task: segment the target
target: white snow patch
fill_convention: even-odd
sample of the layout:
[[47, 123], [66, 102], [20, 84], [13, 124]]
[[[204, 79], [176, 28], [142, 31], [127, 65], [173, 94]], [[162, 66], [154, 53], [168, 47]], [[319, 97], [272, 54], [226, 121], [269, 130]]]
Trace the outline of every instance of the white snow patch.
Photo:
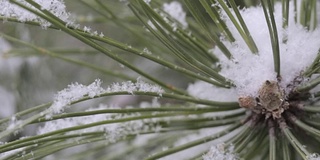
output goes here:
[[156, 85], [149, 84], [139, 79], [134, 83], [130, 81], [119, 83], [115, 83], [109, 86], [105, 89], [101, 87], [102, 82], [100, 82], [102, 81], [98, 79], [88, 86], [77, 83], [75, 83], [67, 86], [69, 87], [64, 89], [63, 90], [58, 92], [54, 97], [54, 99], [53, 103], [49, 109], [51, 114], [49, 114], [45, 117], [49, 119], [52, 115], [53, 114], [57, 114], [63, 112], [65, 108], [73, 102], [79, 100], [85, 96], [89, 96], [91, 98], [95, 98], [93, 97], [98, 96], [104, 93], [123, 92], [127, 92], [131, 94], [132, 94], [137, 91], [142, 92], [154, 92], [158, 94], [160, 96], [164, 91], [162, 88]]
[[310, 160], [320, 160], [320, 155], [318, 153], [314, 153], [309, 155], [308, 154], [307, 159]]
[[0, 154], [0, 158], [3, 159], [9, 159], [9, 157], [12, 157], [10, 156], [20, 153], [22, 153], [20, 152], [26, 149], [26, 147], [22, 147], [17, 149], [16, 149], [1, 153]]
[[222, 143], [211, 147], [209, 151], [204, 155], [202, 156], [203, 160], [235, 160], [239, 159], [237, 155], [233, 153], [234, 149], [234, 146], [232, 145], [228, 146], [228, 148], [227, 149], [224, 143]]
[[[74, 101], [76, 101], [82, 98], [87, 95], [92, 98], [97, 95], [103, 93], [105, 90], [100, 86], [102, 82], [99, 79], [87, 86], [81, 84], [75, 83], [67, 86], [69, 87], [64, 89], [65, 90], [60, 91], [55, 95], [53, 103], [49, 109], [50, 109], [53, 114], [60, 113], [64, 110], [65, 107]], [[51, 114], [49, 117], [46, 118], [50, 118]]]
[[[232, 80], [236, 86], [236, 91], [239, 96], [257, 96], [257, 93], [262, 84], [267, 80], [277, 81], [276, 74], [274, 70], [273, 53], [268, 29], [262, 8], [260, 7], [251, 7], [244, 10], [239, 10], [259, 50], [258, 55], [252, 54], [246, 43], [244, 41], [231, 21], [223, 11], [222, 14], [227, 25], [237, 41], [232, 43], [222, 39], [222, 41], [234, 56], [232, 60], [227, 59], [223, 54], [219, 48], [213, 48], [211, 51], [219, 56], [220, 64], [222, 69], [220, 73], [227, 78]], [[278, 33], [280, 46], [281, 70], [282, 81], [280, 85], [284, 88], [293, 81], [295, 77], [299, 76], [302, 71], [311, 64], [317, 55], [320, 44], [320, 28], [310, 31], [307, 30], [300, 25], [294, 22], [294, 18], [293, 3], [290, 3], [289, 24], [287, 29], [282, 29], [282, 14], [281, 3], [276, 3], [274, 15]], [[191, 95], [201, 95], [201, 97], [209, 97], [214, 96], [218, 93], [215, 91], [208, 91], [213, 88], [208, 86], [209, 90], [202, 86], [203, 90], [198, 89], [194, 86], [200, 86], [200, 82], [196, 82], [195, 84], [189, 86], [188, 90]], [[222, 100], [229, 99], [229, 94], [221, 92]], [[288, 39], [286, 43], [281, 42], [285, 35]], [[229, 93], [233, 95], [234, 90]]]
[[[14, 4], [9, 2], [9, 0], [0, 0], [0, 7], [1, 5], [0, 15], [5, 17], [8, 18], [17, 18], [20, 22], [33, 21], [40, 22], [41, 26], [45, 28], [51, 25], [50, 23], [36, 15]], [[70, 13], [66, 11], [66, 7], [64, 1], [62, 0], [35, 0], [35, 2], [39, 4], [41, 6], [41, 10], [47, 10], [56, 16], [63, 21], [69, 26], [77, 26], [74, 24], [74, 20], [70, 18]], [[28, 3], [24, 0], [21, 0], [18, 2], [32, 9], [39, 11], [34, 7]]]

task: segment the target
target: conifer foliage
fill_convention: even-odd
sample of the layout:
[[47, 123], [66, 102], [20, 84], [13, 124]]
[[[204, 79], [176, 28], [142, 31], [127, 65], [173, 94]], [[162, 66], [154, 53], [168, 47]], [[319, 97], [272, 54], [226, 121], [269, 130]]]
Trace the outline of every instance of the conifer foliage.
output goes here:
[[[141, 159], [192, 159], [215, 160], [259, 159], [282, 160], [302, 159], [315, 160], [320, 159], [320, 107], [319, 103], [320, 61], [320, 4], [318, 0], [248, 0], [244, 1], [228, 0], [185, 0], [181, 1], [137, 0], [104, 1], [100, 0], [0, 0], [0, 50], [0, 108], [0, 159], [10, 160], [17, 159]], [[68, 83], [67, 87], [59, 91], [59, 85]], [[45, 103], [48, 96], [52, 100]]]

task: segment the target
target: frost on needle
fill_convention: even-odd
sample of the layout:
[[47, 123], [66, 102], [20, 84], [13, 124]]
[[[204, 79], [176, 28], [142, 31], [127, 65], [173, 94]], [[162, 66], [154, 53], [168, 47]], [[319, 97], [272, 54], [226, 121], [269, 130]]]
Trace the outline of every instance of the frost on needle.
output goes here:
[[[85, 96], [89, 96], [91, 98], [95, 98], [93, 97], [99, 96], [104, 93], [123, 92], [127, 92], [131, 94], [132, 94], [137, 91], [142, 92], [154, 92], [158, 94], [160, 97], [162, 92], [164, 92], [162, 88], [156, 85], [149, 84], [139, 79], [135, 83], [130, 81], [119, 83], [114, 83], [106, 88], [102, 88], [101, 86], [102, 82], [99, 78], [92, 83], [88, 86], [77, 83], [74, 83], [70, 85], [66, 88], [61, 91], [60, 91], [54, 96], [54, 100], [53, 103], [49, 109], [49, 111], [50, 109], [52, 114], [55, 114], [63, 112], [65, 108], [73, 102], [79, 100]], [[51, 114], [49, 114], [46, 118], [50, 118]]]
[[[0, 4], [1, 8], [0, 11], [0, 15], [5, 17], [6, 18], [16, 18], [18, 21], [23, 22], [30, 21], [39, 22], [43, 28], [45, 28], [51, 25], [50, 23], [36, 15], [16, 5], [9, 2], [9, 0], [0, 0]], [[69, 26], [75, 26], [74, 21], [70, 16], [71, 15], [70, 13], [66, 11], [66, 7], [64, 1], [62, 0], [35, 0], [35, 2], [39, 4], [41, 6], [41, 10], [47, 10], [56, 16], [63, 21]], [[19, 2], [35, 10], [38, 10], [32, 6], [24, 0], [21, 0], [17, 2]]]

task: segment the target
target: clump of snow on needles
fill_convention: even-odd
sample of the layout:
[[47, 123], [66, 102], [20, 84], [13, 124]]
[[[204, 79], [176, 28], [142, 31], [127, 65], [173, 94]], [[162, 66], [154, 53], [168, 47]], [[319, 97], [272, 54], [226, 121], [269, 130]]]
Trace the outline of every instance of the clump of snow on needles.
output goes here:
[[75, 83], [68, 85], [68, 87], [60, 91], [54, 96], [54, 100], [53, 103], [49, 109], [50, 109], [52, 113], [56, 114], [57, 113], [61, 113], [67, 105], [69, 105], [74, 101], [76, 101], [82, 98], [87, 95], [92, 98], [95, 96], [100, 94], [104, 92], [104, 90], [101, 86], [101, 82], [102, 83], [99, 79], [97, 80], [95, 80], [92, 84], [88, 85], [88, 86], [77, 83]]
[[0, 113], [0, 117], [2, 118], [4, 117], [8, 117], [14, 114], [16, 109], [12, 106], [14, 106], [16, 105], [15, 98], [14, 94], [11, 92], [10, 92], [6, 89], [0, 85], [0, 93], [1, 109], [2, 109]]
[[109, 86], [105, 89], [101, 87], [102, 82], [98, 79], [89, 85], [88, 86], [77, 83], [74, 83], [70, 85], [66, 88], [58, 92], [54, 97], [53, 103], [49, 109], [49, 114], [45, 117], [49, 119], [52, 115], [53, 114], [55, 114], [63, 112], [65, 108], [73, 102], [79, 100], [84, 97], [89, 95], [90, 99], [105, 93], [122, 92], [127, 92], [131, 94], [132, 94], [137, 91], [142, 92], [154, 92], [158, 94], [160, 97], [163, 92], [164, 92], [162, 88], [156, 85], [149, 84], [143, 81], [138, 78], [137, 82], [134, 83], [130, 81], [119, 83], [115, 83]]
[[233, 153], [234, 147], [233, 145], [230, 145], [227, 149], [224, 143], [222, 143], [211, 147], [209, 151], [204, 155], [202, 156], [203, 160], [236, 160], [240, 158], [235, 154]]
[[[36, 15], [14, 4], [9, 2], [9, 0], [0, 0], [0, 7], [1, 5], [0, 15], [5, 17], [8, 18], [16, 18], [20, 21], [22, 22], [31, 21], [35, 21], [40, 23], [42, 27], [46, 28], [47, 27], [51, 25], [50, 23]], [[70, 17], [70, 13], [66, 11], [66, 7], [64, 1], [62, 0], [33, 0], [41, 6], [41, 10], [47, 10], [56, 16], [70, 26], [77, 26], [74, 24], [74, 20]], [[19, 0], [18, 2], [26, 6], [35, 10], [37, 10], [37, 9], [24, 0]]]
[[310, 160], [320, 160], [320, 155], [317, 153], [313, 153], [309, 155], [308, 154], [307, 159]]
[[309, 160], [320, 160], [320, 155], [316, 153], [311, 153], [313, 154], [308, 155], [307, 158]]
[[[259, 89], [266, 80], [276, 80], [276, 74], [274, 70], [273, 53], [268, 28], [263, 11], [262, 6], [257, 7], [251, 7], [240, 11], [241, 14], [259, 50], [257, 55], [252, 54], [245, 42], [240, 35], [234, 25], [228, 17], [223, 11], [221, 13], [226, 23], [236, 40], [235, 42], [231, 43], [229, 41], [222, 39], [222, 40], [233, 56], [232, 60], [227, 59], [218, 47], [214, 48], [210, 51], [219, 56], [221, 68], [220, 74], [233, 81], [236, 86], [236, 91], [239, 96], [248, 96], [246, 95], [256, 96]], [[286, 29], [282, 29], [282, 9], [281, 3], [276, 3], [274, 8], [275, 10], [274, 14], [278, 32], [280, 49], [281, 69], [280, 73], [282, 77], [281, 83], [280, 85], [284, 88], [294, 80], [304, 70], [311, 64], [317, 55], [320, 44], [320, 28], [308, 31], [299, 24], [294, 22], [294, 17], [293, 4], [291, 0], [289, 11], [289, 23]], [[284, 37], [287, 37], [287, 41], [283, 42]], [[192, 89], [189, 94], [193, 94]], [[204, 82], [199, 82], [204, 85]], [[229, 97], [226, 93], [225, 95]]]
[[[262, 8], [260, 7], [253, 7], [241, 11], [241, 14], [259, 50], [258, 55], [252, 55], [250, 51], [230, 20], [226, 19], [227, 24], [235, 37], [237, 39], [235, 43], [225, 43], [233, 55], [235, 60], [230, 61], [223, 57], [221, 57], [221, 61], [222, 69], [221, 73], [228, 78], [233, 80], [237, 87], [239, 94], [244, 95], [256, 94], [265, 80], [276, 80], [276, 74], [274, 70], [272, 45], [271, 47], [269, 32]], [[283, 22], [281, 3], [276, 3], [274, 15], [279, 37], [281, 68], [280, 74], [282, 75], [282, 87], [286, 87], [296, 77], [308, 66], [312, 63], [316, 56], [320, 45], [320, 32], [319, 28], [313, 31], [308, 31], [299, 24], [294, 23], [294, 19], [293, 2], [290, 3], [289, 20], [289, 24], [287, 29], [282, 29], [282, 20]], [[283, 37], [287, 35], [287, 42], [282, 42]], [[215, 53], [220, 51], [215, 49]]]

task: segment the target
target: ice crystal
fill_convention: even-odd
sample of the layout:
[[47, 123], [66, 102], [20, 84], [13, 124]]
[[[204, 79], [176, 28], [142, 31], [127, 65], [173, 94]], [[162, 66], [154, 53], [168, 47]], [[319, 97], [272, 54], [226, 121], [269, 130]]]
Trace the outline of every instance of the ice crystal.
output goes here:
[[100, 36], [101, 38], [105, 36], [104, 35], [102, 32], [99, 34], [99, 38]]
[[83, 32], [87, 32], [90, 33], [91, 31], [91, 27], [84, 26], [83, 30], [85, 31]]

